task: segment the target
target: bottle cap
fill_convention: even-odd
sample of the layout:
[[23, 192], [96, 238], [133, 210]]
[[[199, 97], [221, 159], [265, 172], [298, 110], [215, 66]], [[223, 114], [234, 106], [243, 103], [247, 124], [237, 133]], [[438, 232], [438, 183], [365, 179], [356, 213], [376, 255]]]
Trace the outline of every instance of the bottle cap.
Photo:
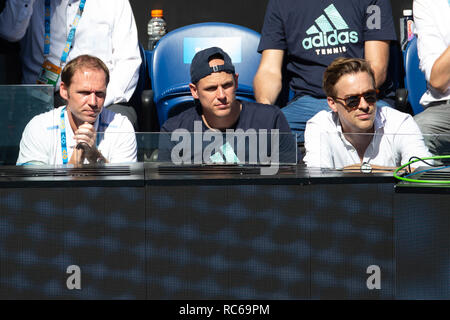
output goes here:
[[410, 9], [407, 9], [403, 10], [403, 15], [406, 16], [411, 16], [413, 15], [413, 11]]
[[163, 10], [151, 10], [151, 17], [163, 17]]

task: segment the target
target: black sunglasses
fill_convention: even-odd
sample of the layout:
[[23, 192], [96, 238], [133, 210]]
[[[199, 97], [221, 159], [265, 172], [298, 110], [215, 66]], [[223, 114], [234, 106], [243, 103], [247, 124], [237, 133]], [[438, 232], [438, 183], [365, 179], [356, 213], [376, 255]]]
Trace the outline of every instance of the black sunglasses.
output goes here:
[[361, 97], [364, 97], [365, 101], [370, 104], [376, 103], [377, 99], [378, 90], [371, 90], [358, 95], [353, 95], [345, 98], [333, 97], [333, 99], [337, 99], [345, 101], [344, 102], [343, 106], [344, 104], [345, 107], [353, 109], [358, 107], [359, 106]]

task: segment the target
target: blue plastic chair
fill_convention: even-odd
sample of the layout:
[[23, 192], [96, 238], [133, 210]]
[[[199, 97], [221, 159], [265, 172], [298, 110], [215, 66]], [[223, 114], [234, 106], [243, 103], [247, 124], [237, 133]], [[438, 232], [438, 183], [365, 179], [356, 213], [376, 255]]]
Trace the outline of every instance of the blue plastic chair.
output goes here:
[[424, 110], [419, 102], [422, 96], [427, 90], [427, 85], [424, 73], [420, 70], [419, 65], [419, 59], [417, 51], [417, 39], [415, 36], [408, 44], [406, 49], [404, 53], [405, 65], [405, 87], [408, 91], [408, 100], [411, 105], [414, 115], [419, 113]]
[[189, 87], [190, 79], [190, 64], [196, 52], [206, 48], [216, 46], [220, 47], [230, 55], [239, 77], [238, 89], [236, 94], [238, 99], [250, 101], [254, 101], [253, 86], [252, 88], [253, 78], [259, 65], [260, 55], [256, 50], [259, 43], [260, 34], [250, 29], [236, 25], [224, 23], [201, 23], [183, 27], [170, 32], [159, 41], [151, 55], [150, 69], [150, 77], [160, 126], [170, 117], [179, 113], [194, 105], [194, 101], [191, 95]]

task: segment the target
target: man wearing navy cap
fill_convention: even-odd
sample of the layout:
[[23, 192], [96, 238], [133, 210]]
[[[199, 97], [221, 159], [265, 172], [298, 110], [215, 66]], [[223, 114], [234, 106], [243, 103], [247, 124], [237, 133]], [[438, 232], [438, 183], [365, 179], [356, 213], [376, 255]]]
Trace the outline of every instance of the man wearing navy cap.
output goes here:
[[[190, 91], [196, 102], [196, 106], [168, 119], [161, 128], [161, 132], [173, 132], [179, 128], [189, 132], [203, 132], [208, 131], [221, 132], [257, 130], [265, 130], [269, 132], [274, 129], [278, 130], [282, 137], [280, 141], [280, 155], [285, 148], [293, 153], [295, 146], [294, 136], [287, 134], [291, 132], [288, 124], [284, 116], [278, 107], [271, 105], [263, 105], [258, 103], [236, 100], [236, 92], [238, 85], [238, 76], [228, 54], [218, 47], [211, 47], [198, 52], [192, 60], [190, 71], [191, 76]], [[224, 151], [222, 155], [227, 163], [230, 159]], [[218, 157], [211, 157], [212, 162], [217, 162]]]

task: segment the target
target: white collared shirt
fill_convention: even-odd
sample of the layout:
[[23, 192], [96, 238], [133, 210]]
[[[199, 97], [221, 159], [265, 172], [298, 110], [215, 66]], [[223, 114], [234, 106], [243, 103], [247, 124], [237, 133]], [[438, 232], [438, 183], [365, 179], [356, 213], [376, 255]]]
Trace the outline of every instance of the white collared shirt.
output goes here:
[[[105, 106], [116, 103], [127, 102], [131, 97], [136, 87], [139, 75], [139, 67], [141, 63], [137, 37], [137, 30], [133, 14], [128, 0], [87, 0], [84, 11], [77, 27], [72, 48], [68, 57], [67, 62], [82, 54], [90, 54], [98, 57], [108, 66], [110, 73], [110, 80], [105, 101]], [[45, 0], [8, 0], [4, 9], [0, 16], [0, 36], [10, 41], [21, 41], [21, 54], [23, 65], [23, 82], [29, 84], [35, 84], [44, 60], [44, 20]], [[79, 7], [80, 0], [51, 0], [51, 6], [52, 16], [50, 38], [50, 53], [49, 60], [59, 67], [63, 50], [74, 19]], [[55, 89], [59, 89], [59, 83]]]
[[[419, 128], [411, 116], [389, 107], [378, 107], [374, 123], [374, 135], [364, 154], [363, 162], [382, 166], [397, 167], [408, 162], [412, 156], [423, 157], [431, 156], [425, 144]], [[305, 133], [305, 145], [306, 153], [304, 160], [308, 167], [315, 167], [339, 169], [352, 164], [362, 163], [356, 149], [344, 136], [337, 113], [330, 111], [320, 111], [307, 122]]]
[[[63, 106], [36, 116], [29, 122], [24, 130], [20, 144], [19, 156], [17, 160], [18, 165], [30, 163], [37, 163], [51, 165], [59, 165], [63, 164], [62, 156], [61, 133], [60, 122]], [[94, 124], [96, 132], [104, 132], [104, 134], [97, 136], [97, 148], [110, 163], [123, 163], [136, 162], [137, 156], [137, 147], [135, 135], [133, 127], [128, 118], [104, 108]], [[76, 144], [74, 137], [74, 133], [70, 125], [66, 109], [64, 113], [68, 158], [70, 159]]]
[[432, 69], [436, 61], [447, 48], [450, 44], [450, 5], [448, 0], [414, 0], [413, 5], [413, 9], [415, 26], [418, 37], [417, 45], [420, 62], [420, 68], [425, 74], [426, 79], [428, 83], [428, 89], [419, 102], [425, 106], [432, 102], [446, 100], [450, 100], [450, 87], [443, 93], [439, 92], [431, 87], [429, 84]]

